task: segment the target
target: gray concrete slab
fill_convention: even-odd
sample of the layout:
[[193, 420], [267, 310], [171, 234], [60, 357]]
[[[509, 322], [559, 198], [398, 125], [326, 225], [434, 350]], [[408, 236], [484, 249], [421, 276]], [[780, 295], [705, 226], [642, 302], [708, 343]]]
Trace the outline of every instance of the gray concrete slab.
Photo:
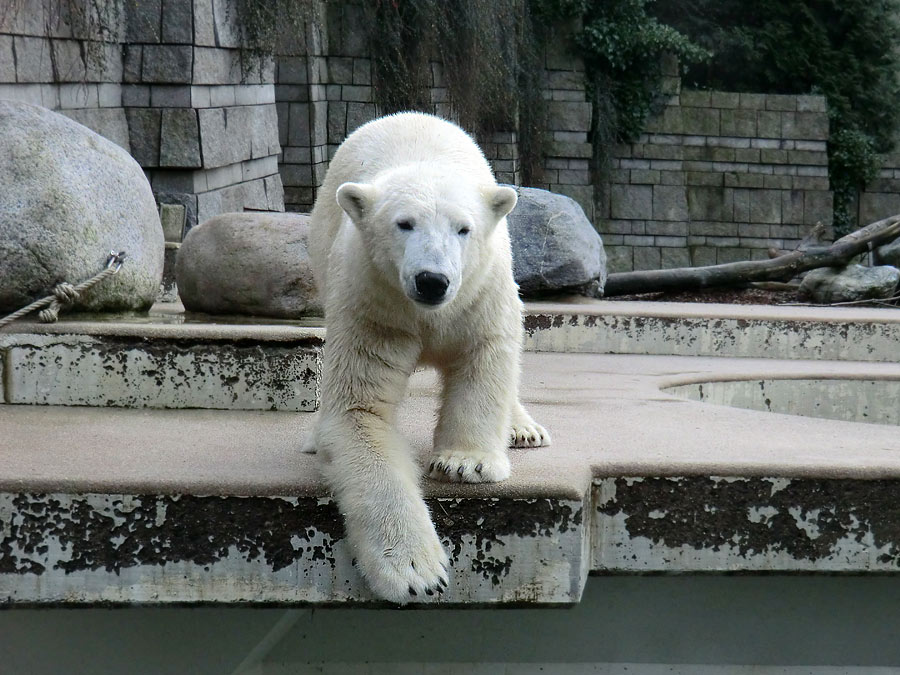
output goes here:
[[[741, 305], [593, 300], [576, 296], [548, 302], [526, 302], [525, 307], [526, 349], [533, 351], [741, 357], [787, 359], [826, 359], [895, 362], [895, 346], [900, 340], [900, 311], [890, 308]], [[59, 335], [68, 334], [224, 341], [246, 339], [270, 341], [324, 340], [323, 319], [314, 316], [298, 321], [186, 314], [181, 303], [157, 303], [147, 316], [70, 314], [54, 325], [22, 320], [0, 330], [0, 349], [17, 334]]]
[[[511, 451], [514, 477], [499, 485], [424, 484], [438, 531], [453, 554], [454, 582], [446, 603], [557, 603], [577, 602], [589, 571], [795, 571], [900, 572], [900, 514], [888, 497], [900, 490], [900, 444], [895, 427], [770, 413], [678, 399], [660, 388], [705, 378], [850, 377], [900, 378], [899, 364], [572, 354], [525, 354], [523, 400], [555, 437], [550, 448]], [[95, 409], [4, 405], [0, 415], [0, 604], [217, 602], [224, 603], [328, 603], [372, 600], [349, 561], [339, 516], [316, 470], [316, 457], [298, 453], [311, 414], [248, 411]], [[399, 423], [425, 467], [436, 410], [436, 377], [427, 370], [415, 374]], [[728, 492], [722, 487], [736, 484], [750, 488]]]
[[[427, 481], [426, 490], [432, 496], [581, 496], [594, 476], [714, 474], [865, 478], [900, 477], [900, 441], [896, 427], [768, 413], [679, 399], [659, 388], [709, 379], [769, 379], [816, 375], [900, 379], [900, 364], [894, 364], [540, 353], [523, 356], [523, 399], [535, 417], [551, 431], [554, 441], [548, 449], [511, 450], [513, 478], [495, 486], [449, 485]], [[97, 491], [112, 490], [163, 493], [324, 495], [315, 470], [315, 457], [297, 452], [311, 415], [246, 411], [186, 410], [182, 411], [13, 406], [0, 406], [0, 489], [26, 485], [41, 491]], [[432, 371], [416, 372], [401, 414], [401, 426], [425, 465], [430, 448], [436, 408], [437, 380]]]
[[525, 348], [534, 351], [739, 357], [785, 359], [827, 359], [896, 362], [896, 346], [900, 340], [900, 311], [893, 308], [779, 306], [613, 301], [567, 298], [565, 302], [527, 303], [525, 317]]
[[131, 336], [83, 333], [50, 335], [28, 334], [0, 336], [0, 355], [5, 373], [1, 395], [5, 403], [20, 404], [144, 408], [183, 408], [314, 411], [318, 404], [321, 363], [321, 339], [305, 338], [288, 341], [281, 339], [213, 339], [195, 337]]

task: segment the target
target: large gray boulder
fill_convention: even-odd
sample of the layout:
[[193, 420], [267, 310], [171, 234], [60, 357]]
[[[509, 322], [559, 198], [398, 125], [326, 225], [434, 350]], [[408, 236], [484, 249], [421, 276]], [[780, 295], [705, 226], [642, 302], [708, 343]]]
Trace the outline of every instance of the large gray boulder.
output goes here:
[[877, 264], [882, 265], [888, 265], [900, 268], [900, 237], [890, 242], [878, 247], [875, 250]]
[[873, 299], [892, 298], [900, 282], [900, 270], [891, 266], [866, 267], [859, 265], [850, 265], [844, 268], [821, 268], [810, 271], [803, 279], [798, 292], [801, 297], [810, 299], [816, 303], [825, 304]]
[[192, 229], [185, 238], [179, 250], [175, 267], [175, 278], [179, 294], [187, 310], [214, 314], [263, 316], [290, 319], [321, 313], [307, 250], [309, 216], [302, 214], [247, 212], [221, 214]]
[[164, 238], [151, 188], [140, 166], [125, 150], [72, 120], [44, 108], [11, 101], [0, 101], [0, 313], [11, 312], [50, 292], [57, 283], [64, 281], [76, 284], [100, 272], [110, 251], [126, 251], [128, 258], [118, 274], [101, 282], [83, 294], [75, 308], [95, 311], [144, 310], [153, 303], [159, 290], [163, 266]]
[[588, 220], [578, 203], [566, 196], [535, 188], [517, 188], [519, 202], [507, 218], [512, 243], [514, 276], [523, 295], [537, 295], [561, 291], [577, 292], [597, 297], [601, 297], [607, 276], [606, 256], [600, 236]]

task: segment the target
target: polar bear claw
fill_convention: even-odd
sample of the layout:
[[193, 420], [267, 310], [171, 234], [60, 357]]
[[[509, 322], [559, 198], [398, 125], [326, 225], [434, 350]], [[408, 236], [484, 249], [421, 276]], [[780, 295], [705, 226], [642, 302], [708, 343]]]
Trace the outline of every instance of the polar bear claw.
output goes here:
[[512, 448], [532, 448], [550, 445], [551, 441], [550, 435], [544, 427], [534, 421], [521, 405], [518, 401], [514, 406], [509, 444]]
[[410, 532], [403, 541], [390, 545], [383, 541], [370, 541], [358, 547], [357, 566], [372, 590], [379, 596], [389, 601], [401, 604], [423, 600], [428, 596], [441, 596], [449, 585], [449, 559], [433, 529], [428, 521], [420, 524], [416, 532]]
[[487, 483], [502, 481], [509, 477], [511, 472], [510, 461], [504, 452], [492, 452], [472, 449], [474, 450], [451, 450], [437, 453], [429, 465], [427, 474], [430, 478], [445, 482]]

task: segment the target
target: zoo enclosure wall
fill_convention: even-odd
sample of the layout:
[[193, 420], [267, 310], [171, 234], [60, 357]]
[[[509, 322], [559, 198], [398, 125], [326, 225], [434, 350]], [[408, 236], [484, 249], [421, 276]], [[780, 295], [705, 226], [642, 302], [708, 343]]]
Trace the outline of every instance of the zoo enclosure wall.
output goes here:
[[[310, 210], [333, 152], [348, 133], [378, 115], [364, 2], [311, 2], [305, 30], [282, 39], [273, 57], [243, 48], [237, 0], [150, 1], [112, 0], [14, 0], [0, 15], [0, 98], [18, 99], [60, 111], [128, 149], [145, 170], [158, 200], [175, 223], [167, 228], [177, 240], [197, 223], [223, 212], [249, 210]], [[546, 155], [541, 158], [541, 187], [570, 196], [580, 204], [604, 238], [612, 271], [711, 264], [766, 257], [768, 248], [791, 249], [815, 222], [831, 225], [832, 195], [828, 181], [828, 115], [824, 97], [682, 91], [676, 63], [666, 63], [664, 104], [637, 142], [615, 147], [609, 180], [598, 187], [592, 170], [591, 111], [583, 66], [562, 31], [543, 53], [542, 95], [548, 112]], [[513, 128], [478, 138], [500, 181], [521, 185], [523, 161], [519, 129]], [[900, 205], [900, 194], [891, 164], [860, 202], [860, 214], [870, 219]], [[434, 113], [455, 116], [442, 63], [432, 61], [427, 84]]]

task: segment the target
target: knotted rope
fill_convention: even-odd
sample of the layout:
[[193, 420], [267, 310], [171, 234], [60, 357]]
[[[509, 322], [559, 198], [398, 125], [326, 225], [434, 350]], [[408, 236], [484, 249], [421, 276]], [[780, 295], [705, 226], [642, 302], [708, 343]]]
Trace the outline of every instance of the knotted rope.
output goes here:
[[0, 319], [0, 328], [36, 310], [41, 309], [39, 316], [40, 322], [51, 323], [57, 321], [60, 309], [71, 307], [77, 301], [82, 293], [105, 279], [118, 273], [126, 257], [126, 253], [111, 251], [107, 260], [105, 268], [94, 276], [74, 286], [66, 282], [61, 282], [54, 287], [50, 295], [35, 301], [19, 310], [7, 316]]

